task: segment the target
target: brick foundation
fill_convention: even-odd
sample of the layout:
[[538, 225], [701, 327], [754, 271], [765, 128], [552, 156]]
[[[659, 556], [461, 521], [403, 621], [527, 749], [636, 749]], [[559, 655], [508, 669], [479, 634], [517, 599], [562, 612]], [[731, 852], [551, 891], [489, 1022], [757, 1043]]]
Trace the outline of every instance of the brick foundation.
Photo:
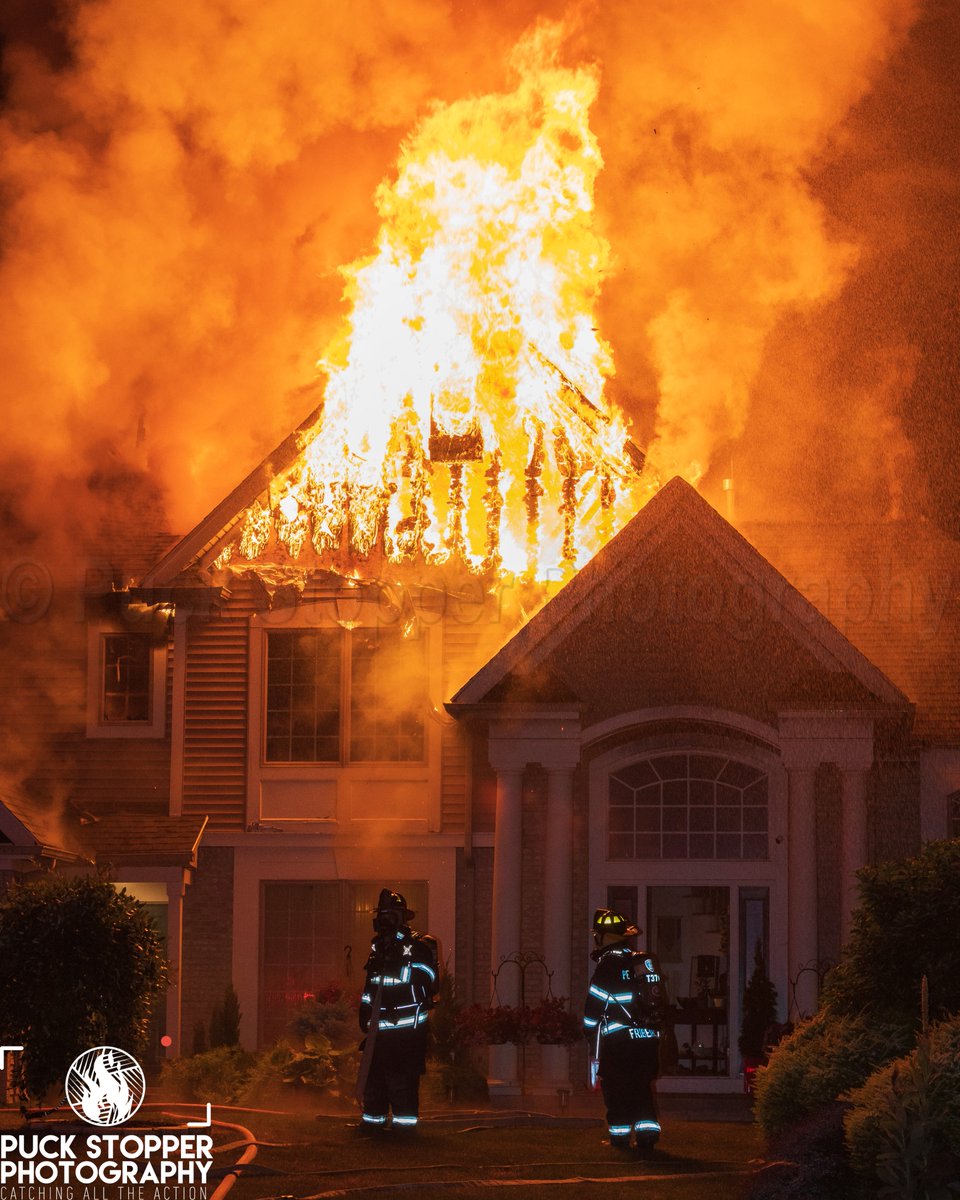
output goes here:
[[183, 926], [182, 1013], [182, 1047], [184, 1054], [192, 1051], [196, 1024], [202, 1021], [208, 1034], [213, 1007], [222, 1001], [225, 991], [232, 981], [234, 850], [229, 847], [201, 847], [198, 857], [198, 866], [184, 899]]

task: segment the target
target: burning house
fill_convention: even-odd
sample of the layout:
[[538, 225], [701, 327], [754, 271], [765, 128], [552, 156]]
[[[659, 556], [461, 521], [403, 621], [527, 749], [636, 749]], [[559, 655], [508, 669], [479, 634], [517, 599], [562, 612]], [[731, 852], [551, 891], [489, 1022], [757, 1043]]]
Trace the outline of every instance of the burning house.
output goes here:
[[[594, 184], [603, 160], [587, 117], [599, 86], [594, 67], [561, 68], [544, 25], [516, 51], [517, 90], [434, 108], [403, 148], [396, 178], [376, 193], [383, 222], [373, 254], [346, 270], [351, 317], [324, 359], [323, 401], [290, 436], [183, 537], [155, 539], [135, 511], [123, 514], [124, 537], [102, 538], [68, 602], [78, 618], [51, 653], [83, 715], [48, 728], [47, 773], [70, 782], [44, 810], [35, 793], [0, 795], [0, 872], [109, 868], [115, 880], [153, 907], [175, 968], [162, 1024], [177, 1054], [231, 982], [239, 993], [246, 1046], [271, 1045], [306, 998], [336, 979], [359, 989], [374, 900], [383, 885], [399, 890], [439, 942], [463, 1000], [512, 1004], [550, 992], [578, 1006], [588, 978], [589, 916], [597, 905], [615, 906], [642, 926], [667, 978], [677, 1053], [664, 1087], [738, 1090], [741, 997], [759, 946], [787, 1017], [813, 1012], [823, 971], [838, 956], [856, 899], [856, 869], [960, 832], [960, 545], [920, 523], [734, 525], [695, 490], [704, 468], [691, 450], [677, 476], [663, 441], [648, 462], [604, 388], [613, 374], [612, 351], [598, 332], [597, 295], [611, 250], [592, 222]], [[682, 409], [689, 291], [679, 286], [647, 336], [673, 372], [661, 389]], [[585, 1078], [579, 1049], [543, 1045], [528, 1051], [526, 1084], [550, 1092]], [[490, 1049], [489, 1080], [505, 1096], [521, 1088], [517, 1051], [510, 1045]], [[764, 308], [803, 289], [774, 282], [757, 289]], [[817, 261], [803, 281], [820, 297], [833, 273]], [[744, 357], [753, 363], [761, 337], [743, 333]], [[716, 415], [691, 423], [705, 440]]]
[[[129, 589], [87, 594], [87, 726], [68, 735], [80, 767], [68, 812], [53, 823], [28, 801], [10, 796], [1, 810], [3, 870], [86, 870], [95, 861], [151, 906], [163, 925], [176, 971], [163, 1022], [176, 1051], [231, 981], [240, 994], [246, 1044], [275, 1041], [304, 999], [332, 980], [359, 983], [373, 900], [384, 881], [400, 889], [440, 941], [463, 998], [516, 1004], [521, 984], [518, 957], [544, 961], [523, 980], [526, 1001], [546, 990], [578, 1001], [587, 979], [589, 913], [606, 903], [638, 919], [669, 980], [679, 1057], [664, 1086], [737, 1089], [740, 1000], [759, 943], [778, 989], [784, 1017], [814, 1011], [819, 975], [838, 954], [856, 894], [855, 869], [958, 833], [960, 782], [956, 659], [960, 546], [901, 526], [832, 529], [833, 549], [823, 554], [824, 530], [761, 525], [742, 535], [681, 479], [671, 480], [570, 580], [551, 584], [478, 574], [461, 556], [388, 574], [384, 521], [379, 528], [380, 579], [296, 561], [284, 540], [287, 482], [304, 460], [303, 433], [293, 437], [189, 535], [152, 563]], [[527, 1052], [527, 1087], [554, 1089], [580, 1077], [578, 1052], [547, 1045]], [[519, 1087], [515, 1048], [492, 1047], [489, 1077], [507, 1094]], [[262, 545], [242, 546], [258, 510], [272, 521]]]

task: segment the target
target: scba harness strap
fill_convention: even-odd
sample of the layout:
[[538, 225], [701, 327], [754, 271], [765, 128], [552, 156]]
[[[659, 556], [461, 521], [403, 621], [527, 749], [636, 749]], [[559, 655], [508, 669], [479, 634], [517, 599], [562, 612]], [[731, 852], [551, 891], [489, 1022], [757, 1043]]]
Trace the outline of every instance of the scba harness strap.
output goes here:
[[[610, 990], [612, 983], [605, 987], [594, 979], [588, 990], [587, 1006], [583, 1023], [586, 1030], [595, 1033], [598, 1049], [601, 1038], [614, 1034], [626, 1033], [631, 1039], [659, 1039], [659, 1013], [660, 975], [652, 958], [639, 956], [629, 949], [614, 947], [601, 954], [596, 975], [620, 975], [618, 990]], [[638, 960], [644, 969], [638, 976], [637, 969]]]
[[381, 1000], [376, 1025], [377, 1031], [389, 1033], [398, 1030], [415, 1030], [425, 1025], [438, 988], [438, 969], [435, 938], [402, 929], [389, 938], [381, 936], [374, 940], [366, 967], [367, 973], [366, 986], [361, 997], [361, 1024], [365, 1027], [373, 1018], [372, 1010], [374, 995], [379, 991]]

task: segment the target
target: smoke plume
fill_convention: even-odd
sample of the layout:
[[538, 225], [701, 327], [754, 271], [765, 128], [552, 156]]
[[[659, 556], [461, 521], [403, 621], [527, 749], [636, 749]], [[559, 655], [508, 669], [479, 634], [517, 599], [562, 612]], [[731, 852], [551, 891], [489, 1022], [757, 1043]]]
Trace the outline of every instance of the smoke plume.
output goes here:
[[[849, 345], [859, 368], [817, 379], [811, 369], [831, 332], [842, 339], [844, 298], [880, 249], [868, 218], [857, 219], [821, 184], [834, 163], [856, 170], [857, 109], [902, 47], [919, 12], [917, 0], [804, 0], [637, 4], [455, 6], [435, 0], [319, 6], [306, 0], [208, 0], [170, 7], [130, 0], [70, 0], [48, 21], [30, 4], [11, 10], [5, 54], [6, 102], [0, 127], [4, 320], [0, 333], [6, 403], [5, 455], [16, 467], [10, 516], [35, 528], [65, 521], [62, 503], [46, 500], [54, 480], [74, 492], [73, 519], [98, 510], [86, 483], [105, 463], [144, 473], [161, 491], [149, 521], [182, 529], [201, 517], [318, 399], [316, 362], [346, 317], [340, 266], [368, 252], [376, 237], [375, 186], [391, 176], [401, 140], [434, 105], [507, 86], [508, 52], [536, 16], [567, 19], [567, 59], [598, 66], [602, 90], [592, 121], [605, 160], [597, 204], [615, 260], [604, 286], [602, 334], [613, 346], [618, 371], [613, 389], [660, 473], [697, 479], [736, 456], [738, 480], [759, 505], [765, 497], [763, 461], [783, 459], [786, 444], [814, 454], [819, 422], [835, 411], [837, 387], [861, 394], [851, 409], [859, 428], [885, 428], [880, 477], [899, 476], [909, 461], [897, 408], [912, 384], [910, 344]], [[839, 455], [833, 473], [861, 482], [877, 466]], [[784, 379], [782, 363], [791, 359], [805, 367]]]

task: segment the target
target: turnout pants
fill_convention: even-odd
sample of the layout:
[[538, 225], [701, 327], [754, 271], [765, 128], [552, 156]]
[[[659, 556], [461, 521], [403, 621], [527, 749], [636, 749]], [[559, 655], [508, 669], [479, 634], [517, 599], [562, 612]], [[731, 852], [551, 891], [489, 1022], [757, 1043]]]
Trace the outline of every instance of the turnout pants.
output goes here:
[[417, 1124], [420, 1077], [425, 1067], [426, 1036], [423, 1030], [378, 1030], [369, 1073], [364, 1091], [363, 1106], [363, 1119], [366, 1124], [385, 1125], [390, 1111], [396, 1126], [412, 1126]]
[[606, 1106], [608, 1129], [612, 1142], [626, 1144], [633, 1133], [639, 1142], [656, 1139], [660, 1131], [653, 1089], [653, 1084], [658, 1074], [659, 1038], [632, 1039], [628, 1036], [613, 1034], [604, 1038], [600, 1046], [599, 1071], [602, 1092]]

